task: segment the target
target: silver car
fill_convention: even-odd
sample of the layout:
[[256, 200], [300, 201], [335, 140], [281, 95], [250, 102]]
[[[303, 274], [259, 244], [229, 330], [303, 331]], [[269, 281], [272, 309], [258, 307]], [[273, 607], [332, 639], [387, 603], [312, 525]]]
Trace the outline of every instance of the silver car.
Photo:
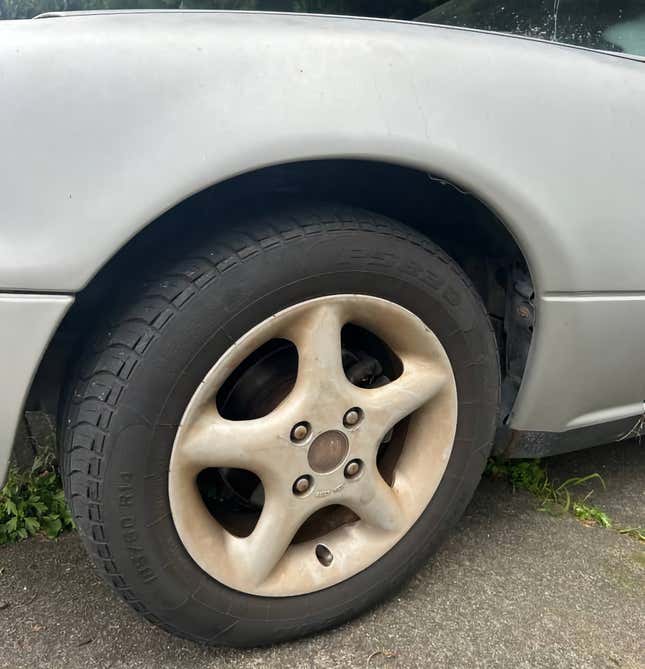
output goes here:
[[432, 1], [272, 3], [371, 15], [355, 18], [328, 15], [218, 11], [91, 11], [0, 22], [0, 477], [4, 478], [24, 409], [57, 415], [60, 458], [67, 497], [80, 533], [102, 576], [139, 613], [170, 632], [205, 643], [245, 646], [270, 643], [318, 631], [353, 617], [397, 589], [427, 559], [467, 506], [491, 452], [513, 457], [543, 456], [640, 434], [644, 424], [645, 358], [641, 342], [645, 316], [645, 265], [641, 248], [645, 214], [645, 4], [641, 1]]

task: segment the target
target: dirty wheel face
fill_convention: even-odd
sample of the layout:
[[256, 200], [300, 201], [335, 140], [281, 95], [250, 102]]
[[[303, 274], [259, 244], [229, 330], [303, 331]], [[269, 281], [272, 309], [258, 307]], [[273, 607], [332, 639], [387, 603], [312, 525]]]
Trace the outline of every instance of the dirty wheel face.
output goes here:
[[[306, 301], [286, 309], [259, 324], [229, 348], [201, 382], [184, 415], [173, 446], [169, 475], [169, 496], [173, 520], [184, 547], [199, 566], [217, 581], [237, 590], [256, 595], [279, 597], [305, 594], [330, 587], [366, 569], [391, 549], [410, 529], [428, 505], [443, 476], [451, 453], [457, 421], [457, 390], [450, 362], [439, 340], [419, 318], [391, 301], [364, 295], [336, 295]], [[296, 350], [295, 368], [281, 353], [287, 344]], [[246, 381], [254, 392], [239, 390]], [[268, 398], [254, 406], [256, 397]]]

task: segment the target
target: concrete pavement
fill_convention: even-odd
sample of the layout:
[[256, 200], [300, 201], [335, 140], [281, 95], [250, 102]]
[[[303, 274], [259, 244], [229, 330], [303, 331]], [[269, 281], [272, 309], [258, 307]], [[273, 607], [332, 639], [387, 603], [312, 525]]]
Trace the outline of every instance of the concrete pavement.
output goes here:
[[[159, 667], [200, 669], [225, 667], [248, 668], [420, 667], [603, 668], [645, 669], [645, 546], [612, 530], [584, 526], [571, 517], [555, 518], [537, 510], [538, 502], [527, 493], [513, 492], [505, 482], [484, 480], [463, 520], [438, 553], [398, 597], [340, 629], [312, 638], [267, 649], [245, 651], [205, 648], [171, 637], [141, 620], [108, 590], [94, 573], [75, 535], [69, 535], [56, 542], [33, 540], [0, 548], [0, 667], [120, 668]], [[631, 441], [556, 458], [548, 462], [551, 476], [562, 479], [598, 471], [605, 479], [608, 491], [593, 498], [623, 525], [645, 525], [645, 447]]]

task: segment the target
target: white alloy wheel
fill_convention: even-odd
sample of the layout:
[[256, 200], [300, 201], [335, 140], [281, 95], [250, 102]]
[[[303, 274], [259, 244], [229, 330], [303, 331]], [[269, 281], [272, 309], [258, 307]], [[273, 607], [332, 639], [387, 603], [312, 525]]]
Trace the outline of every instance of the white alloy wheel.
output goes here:
[[[169, 472], [169, 497], [173, 521], [187, 552], [206, 573], [230, 588], [255, 595], [281, 597], [312, 593], [343, 581], [374, 564], [404, 536], [427, 507], [442, 478], [451, 455], [457, 422], [457, 390], [450, 362], [439, 340], [417, 316], [391, 301], [363, 295], [336, 295], [309, 300], [288, 308], [257, 325], [229, 348], [203, 379], [189, 403], [174, 441]], [[218, 408], [217, 395], [231, 374], [255, 351], [273, 339], [287, 340], [295, 346], [298, 360], [296, 381], [278, 405], [262, 417], [245, 420], [226, 419]], [[201, 471], [211, 468], [246, 470], [260, 478], [263, 492], [261, 510], [253, 530], [245, 536], [229, 530], [209, 510], [197, 482]], [[349, 323], [370, 332], [387, 345], [401, 365], [397, 377], [376, 387], [360, 387], [349, 380], [343, 368], [342, 327]], [[397, 458], [389, 475], [384, 477], [377, 455], [401, 424]], [[310, 521], [325, 508], [335, 509], [340, 520], [331, 526], [321, 523], [317, 531]], [[309, 522], [309, 532], [301, 531]]]

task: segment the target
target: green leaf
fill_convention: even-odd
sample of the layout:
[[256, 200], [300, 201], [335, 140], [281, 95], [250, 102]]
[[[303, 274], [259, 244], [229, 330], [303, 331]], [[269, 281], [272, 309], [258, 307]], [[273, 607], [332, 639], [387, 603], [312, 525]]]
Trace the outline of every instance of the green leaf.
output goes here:
[[35, 511], [39, 514], [44, 514], [48, 511], [47, 505], [43, 502], [36, 502], [32, 504], [32, 505]]
[[16, 505], [14, 501], [10, 499], [7, 499], [4, 504], [6, 511], [7, 514], [16, 516], [18, 512]]
[[24, 521], [26, 530], [29, 534], [33, 535], [41, 528], [39, 521], [34, 517], [26, 517]]
[[43, 528], [46, 534], [49, 538], [53, 539], [57, 537], [61, 534], [63, 527], [61, 520], [57, 518], [52, 519], [48, 520], [44, 523]]

